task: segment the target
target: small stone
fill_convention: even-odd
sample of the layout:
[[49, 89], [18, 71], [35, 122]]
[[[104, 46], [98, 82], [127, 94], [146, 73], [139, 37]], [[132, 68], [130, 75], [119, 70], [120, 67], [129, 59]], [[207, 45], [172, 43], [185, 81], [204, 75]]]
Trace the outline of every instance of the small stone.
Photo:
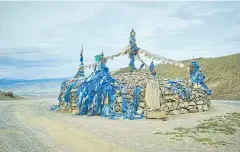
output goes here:
[[68, 102], [65, 102], [64, 105], [66, 108], [68, 106]]
[[171, 111], [174, 110], [173, 106], [169, 107], [170, 112]]
[[118, 95], [119, 97], [121, 93], [118, 89], [116, 92], [117, 97]]
[[186, 109], [180, 109], [180, 114], [184, 114], [188, 113], [188, 110]]
[[137, 110], [137, 114], [140, 115], [145, 112], [143, 111], [145, 110]]
[[117, 97], [116, 102], [118, 103], [122, 103], [122, 97]]
[[203, 101], [201, 100], [196, 102], [198, 106], [199, 105], [202, 105], [203, 103]]
[[179, 102], [184, 102], [184, 100], [180, 99], [179, 98]]
[[120, 111], [120, 107], [118, 105], [116, 108], [115, 106], [115, 111], [118, 112]]
[[201, 105], [197, 105], [197, 108], [199, 112], [202, 112], [203, 110], [203, 106]]
[[169, 91], [167, 91], [166, 90], [165, 95], [173, 95], [173, 93]]
[[140, 96], [139, 102], [140, 101], [141, 102], [145, 102], [145, 97], [144, 96]]
[[172, 105], [173, 103], [173, 108], [174, 110], [177, 109], [178, 104], [176, 103], [178, 102], [173, 102]]
[[[132, 92], [131, 88], [130, 90], [129, 88], [126, 94], [130, 95]], [[130, 86], [129, 86], [130, 88], [132, 87]]]
[[77, 103], [76, 102], [72, 102], [72, 107], [77, 107]]
[[137, 110], [143, 110], [143, 108], [139, 106], [138, 106]]
[[73, 114], [77, 114], [77, 110], [75, 109], [74, 109], [70, 112]]
[[126, 95], [126, 99], [132, 99], [134, 98], [130, 95]]
[[167, 106], [170, 107], [172, 106], [172, 102], [170, 102], [166, 103]]
[[192, 109], [197, 107], [196, 106], [188, 106], [188, 109]]
[[191, 106], [195, 106], [197, 104], [195, 102], [191, 102], [187, 105]]
[[190, 114], [191, 113], [195, 113], [198, 112], [197, 108], [193, 108], [189, 109]]
[[168, 106], [165, 104], [161, 106], [161, 111], [163, 111], [168, 112], [169, 110]]
[[141, 106], [144, 110], [145, 106], [145, 102], [140, 102], [139, 104], [140, 108]]
[[151, 119], [161, 119], [166, 118], [166, 113], [162, 111], [147, 111], [146, 114], [146, 118]]
[[204, 111], [208, 111], [209, 109], [207, 105], [204, 105], [203, 108]]
[[131, 103], [133, 101], [130, 99], [126, 99], [127, 103]]
[[183, 108], [185, 107], [184, 103], [180, 103], [178, 106], [178, 107]]
[[210, 107], [211, 103], [211, 102], [208, 102], [207, 105], [209, 109], [212, 108]]
[[203, 94], [199, 93], [197, 93], [196, 96], [199, 97], [203, 97]]
[[172, 112], [172, 115], [179, 115], [180, 111], [178, 110], [174, 110], [170, 112]]
[[176, 101], [177, 99], [173, 96], [165, 96], [165, 100], [170, 101]]
[[188, 102], [184, 102], [184, 107], [187, 108], [188, 108]]

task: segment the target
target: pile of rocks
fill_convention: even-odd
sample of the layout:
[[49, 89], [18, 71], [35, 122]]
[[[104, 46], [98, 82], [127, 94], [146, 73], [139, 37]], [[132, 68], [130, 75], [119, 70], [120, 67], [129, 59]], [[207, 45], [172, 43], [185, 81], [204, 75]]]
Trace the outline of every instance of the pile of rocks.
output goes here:
[[61, 110], [66, 111], [68, 111], [75, 114], [77, 113], [77, 101], [79, 100], [78, 96], [79, 97], [77, 94], [77, 90], [79, 87], [81, 83], [81, 81], [78, 81], [76, 84], [71, 90], [70, 96], [71, 100], [70, 102], [65, 102], [64, 100], [64, 96], [67, 88], [64, 89], [66, 90], [62, 90], [62, 92], [60, 93], [61, 103], [60, 101], [59, 105], [61, 109]]
[[162, 93], [162, 101], [160, 109], [161, 111], [165, 111], [167, 113], [165, 114], [175, 115], [189, 113], [200, 112], [204, 111], [208, 111], [210, 107], [210, 97], [200, 88], [192, 88], [190, 98], [184, 100], [179, 98], [179, 96], [170, 91], [169, 90], [170, 86], [165, 87], [167, 88], [160, 88], [160, 89]]
[[77, 109], [77, 103], [79, 99], [79, 96], [77, 94], [77, 92], [76, 92], [79, 87], [81, 83], [82, 82], [77, 82], [77, 83], [73, 88], [71, 91], [71, 96], [70, 94], [71, 98], [71, 113], [75, 114], [79, 111], [77, 111], [78, 107]]
[[[136, 71], [131, 73], [120, 73], [113, 76], [117, 81], [118, 84], [124, 84], [124, 93], [126, 97], [127, 102], [129, 103], [133, 101], [133, 92], [134, 88], [139, 86], [142, 88], [139, 101], [138, 113], [144, 112], [146, 118], [164, 118], [168, 115], [177, 115], [181, 114], [198, 112], [207, 111], [210, 109], [210, 99], [208, 95], [199, 87], [195, 87], [191, 88], [191, 93], [190, 98], [185, 99], [181, 99], [178, 95], [170, 91], [171, 87], [168, 83], [169, 79], [163, 78], [157, 78], [152, 76], [149, 72], [140, 71]], [[69, 111], [75, 114], [77, 113], [77, 106], [78, 96], [76, 92], [80, 85], [80, 81], [71, 91], [71, 102], [68, 103], [64, 102], [64, 98], [62, 94], [62, 102], [60, 102], [60, 106], [62, 110]], [[123, 92], [117, 91], [116, 95], [115, 110], [117, 112], [122, 112], [122, 96]], [[181, 86], [188, 87], [186, 82], [182, 82]]]
[[[127, 102], [129, 103], [133, 101], [133, 92], [134, 88], [139, 86], [142, 88], [139, 101], [140, 102], [139, 105], [138, 110], [142, 110], [146, 109], [145, 92], [145, 87], [148, 81], [154, 78], [154, 77], [149, 74], [150, 73], [139, 71], [134, 71], [136, 72], [128, 73], [119, 73], [119, 74], [114, 76], [115, 79], [117, 80], [118, 84], [124, 84], [124, 94], [125, 92]], [[122, 92], [117, 92], [116, 97], [115, 108], [116, 112], [121, 112], [122, 94]]]
[[[115, 77], [119, 83], [124, 83], [126, 87], [125, 86], [125, 91], [126, 97], [128, 102], [131, 102], [133, 98], [133, 89], [137, 86], [141, 86], [142, 90], [140, 98], [139, 110], [144, 109], [146, 118], [157, 118], [164, 117], [167, 115], [176, 115], [188, 113], [200, 112], [204, 111], [208, 111], [210, 107], [210, 99], [208, 95], [199, 87], [195, 87], [191, 88], [191, 93], [190, 98], [186, 99], [182, 99], [176, 94], [170, 91], [171, 86], [167, 83], [169, 79], [152, 77], [151, 73], [138, 71], [138, 72], [129, 73], [125, 73], [119, 74]], [[115, 104], [116, 111], [121, 111], [121, 106], [122, 96], [119, 91], [117, 94], [116, 106]], [[188, 84], [183, 82], [181, 85], [185, 87], [189, 87], [186, 85]]]

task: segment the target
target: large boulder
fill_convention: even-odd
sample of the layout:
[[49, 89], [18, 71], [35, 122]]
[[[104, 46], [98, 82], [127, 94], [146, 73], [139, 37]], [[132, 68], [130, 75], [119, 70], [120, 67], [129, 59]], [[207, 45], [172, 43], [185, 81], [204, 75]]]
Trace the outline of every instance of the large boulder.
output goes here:
[[148, 81], [148, 82], [146, 86], [145, 93], [145, 99], [147, 108], [152, 109], [160, 109], [161, 103], [161, 90], [159, 89], [159, 85], [157, 81], [153, 80], [152, 80]]
[[145, 113], [145, 117], [149, 119], [162, 119], [166, 118], [166, 113], [163, 111], [148, 111]]

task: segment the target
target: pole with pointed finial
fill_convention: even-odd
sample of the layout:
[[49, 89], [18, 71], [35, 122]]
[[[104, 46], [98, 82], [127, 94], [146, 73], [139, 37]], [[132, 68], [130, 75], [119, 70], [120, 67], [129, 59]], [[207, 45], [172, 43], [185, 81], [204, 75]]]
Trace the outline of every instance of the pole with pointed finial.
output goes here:
[[103, 50], [102, 51], [101, 56], [103, 59], [104, 55]]
[[135, 36], [136, 34], [133, 28], [130, 33], [129, 43], [130, 45], [130, 50], [129, 54], [130, 62], [129, 64], [130, 72], [132, 72], [136, 69], [135, 66], [135, 56], [138, 52], [138, 48], [137, 46]]
[[74, 78], [79, 79], [80, 78], [84, 78], [85, 76], [84, 72], [83, 59], [83, 44], [82, 47], [80, 54], [80, 64], [78, 70], [78, 71], [74, 77]]
[[82, 66], [83, 64], [83, 44], [82, 47], [80, 55], [80, 62]]
[[149, 68], [152, 75], [155, 76], [156, 76], [156, 72], [154, 62], [153, 64], [153, 59], [152, 61]]

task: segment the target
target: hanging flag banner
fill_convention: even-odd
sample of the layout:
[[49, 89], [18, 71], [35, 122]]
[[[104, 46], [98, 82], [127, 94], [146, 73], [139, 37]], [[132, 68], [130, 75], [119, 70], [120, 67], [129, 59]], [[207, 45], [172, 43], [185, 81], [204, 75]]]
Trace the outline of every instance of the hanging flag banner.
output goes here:
[[[141, 54], [146, 57], [153, 60], [160, 61], [160, 63], [167, 64], [168, 64], [182, 68], [186, 67], [185, 66], [184, 64], [178, 61], [176, 61], [162, 57], [147, 51], [143, 49], [139, 49], [138, 52], [138, 54], [136, 54], [136, 59], [141, 62], [141, 63], [145, 65], [144, 66], [148, 67], [146, 63], [144, 63], [142, 59], [141, 59], [139, 54]], [[122, 55], [130, 54], [128, 53], [132, 50], [130, 50], [130, 45], [128, 45], [128, 46], [121, 50], [121, 52], [110, 56], [105, 57], [104, 56], [105, 60], [110, 60], [108, 59], [114, 60], [115, 57], [124, 56]], [[92, 64], [91, 64], [83, 66], [85, 68], [90, 68], [88, 69], [94, 68], [97, 64], [98, 63], [94, 63]], [[96, 55], [98, 56], [95, 56], [95, 60], [98, 62], [100, 62], [100, 55]]]
[[184, 66], [184, 64], [177, 61], [171, 60], [164, 57], [162, 57], [147, 51], [142, 49], [140, 49], [139, 52], [139, 54], [143, 54], [145, 56], [149, 58], [157, 61], [161, 61], [163, 63], [169, 64], [180, 67], [181, 68], [185, 67]]

